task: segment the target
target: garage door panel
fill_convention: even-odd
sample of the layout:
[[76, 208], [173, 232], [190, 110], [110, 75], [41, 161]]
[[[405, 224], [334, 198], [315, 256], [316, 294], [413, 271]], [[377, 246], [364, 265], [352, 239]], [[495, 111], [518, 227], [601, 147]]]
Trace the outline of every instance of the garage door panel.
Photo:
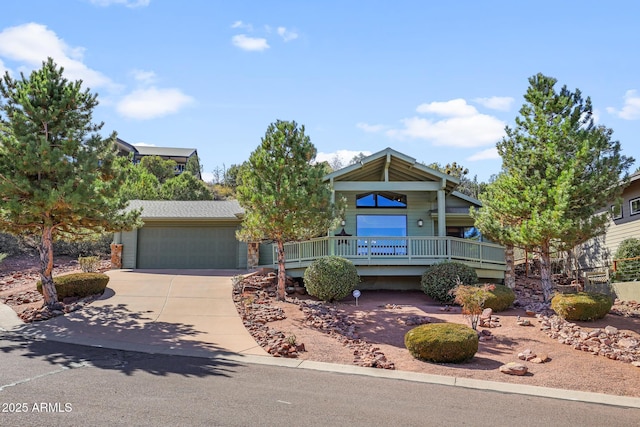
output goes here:
[[164, 226], [160, 227], [146, 226], [139, 230], [137, 268], [179, 268], [212, 269], [237, 269], [237, 241], [235, 237], [236, 227], [214, 227]]

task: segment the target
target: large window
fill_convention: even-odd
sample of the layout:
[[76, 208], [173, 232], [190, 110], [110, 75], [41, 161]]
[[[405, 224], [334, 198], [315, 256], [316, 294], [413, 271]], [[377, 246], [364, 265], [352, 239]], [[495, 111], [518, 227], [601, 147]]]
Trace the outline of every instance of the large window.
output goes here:
[[390, 192], [374, 192], [372, 193], [360, 194], [356, 196], [356, 208], [407, 208], [407, 199], [406, 195]]
[[448, 226], [446, 229], [446, 233], [448, 237], [454, 237], [475, 240], [481, 241], [482, 239], [480, 232], [478, 229], [472, 226]]
[[640, 212], [640, 198], [635, 198], [637, 199], [630, 200], [630, 214], [632, 215], [639, 214]]
[[407, 236], [407, 219], [406, 215], [357, 215], [358, 255], [406, 255], [407, 251], [407, 241], [403, 238]]

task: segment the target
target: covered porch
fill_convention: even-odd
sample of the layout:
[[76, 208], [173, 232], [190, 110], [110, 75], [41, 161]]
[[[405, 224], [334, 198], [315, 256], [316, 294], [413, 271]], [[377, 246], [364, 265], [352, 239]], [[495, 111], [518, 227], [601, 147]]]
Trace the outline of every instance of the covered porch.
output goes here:
[[[460, 238], [450, 237], [424, 236], [399, 237], [371, 236], [364, 237], [356, 236], [329, 236], [306, 241], [285, 244], [286, 273], [294, 277], [301, 277], [306, 267], [317, 258], [330, 255], [341, 256], [353, 262], [361, 276], [420, 276], [429, 265], [444, 261], [458, 261], [475, 268], [479, 278], [490, 279], [503, 279], [505, 266], [504, 248], [499, 245]], [[274, 245], [272, 251], [273, 268], [277, 268], [277, 250]]]

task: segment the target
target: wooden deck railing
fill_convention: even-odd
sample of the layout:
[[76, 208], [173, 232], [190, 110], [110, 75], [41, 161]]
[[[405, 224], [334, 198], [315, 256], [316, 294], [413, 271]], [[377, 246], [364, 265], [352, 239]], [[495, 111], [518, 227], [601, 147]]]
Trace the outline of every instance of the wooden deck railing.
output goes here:
[[[388, 261], [393, 261], [395, 265], [401, 265], [404, 261], [408, 265], [426, 265], [445, 260], [488, 264], [505, 265], [504, 247], [499, 245], [451, 237], [383, 237], [333, 236], [314, 239], [306, 241], [285, 244], [285, 258], [287, 267], [306, 264], [320, 257], [330, 255], [337, 255], [351, 260], [355, 263], [378, 264], [383, 265]], [[274, 245], [273, 259], [275, 264], [277, 257], [276, 250]]]

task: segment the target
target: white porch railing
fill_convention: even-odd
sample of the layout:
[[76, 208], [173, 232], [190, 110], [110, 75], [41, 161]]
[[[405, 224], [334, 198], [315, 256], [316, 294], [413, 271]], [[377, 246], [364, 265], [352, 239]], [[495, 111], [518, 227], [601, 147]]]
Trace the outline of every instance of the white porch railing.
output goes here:
[[[386, 237], [332, 236], [285, 244], [285, 259], [288, 267], [306, 264], [320, 257], [330, 255], [337, 255], [351, 260], [355, 263], [365, 263], [369, 265], [384, 265], [386, 261], [393, 260], [395, 265], [401, 265], [403, 260], [409, 265], [426, 265], [443, 260], [505, 265], [504, 248], [499, 245], [452, 237]], [[274, 245], [273, 260], [275, 265], [277, 261], [277, 251]]]

